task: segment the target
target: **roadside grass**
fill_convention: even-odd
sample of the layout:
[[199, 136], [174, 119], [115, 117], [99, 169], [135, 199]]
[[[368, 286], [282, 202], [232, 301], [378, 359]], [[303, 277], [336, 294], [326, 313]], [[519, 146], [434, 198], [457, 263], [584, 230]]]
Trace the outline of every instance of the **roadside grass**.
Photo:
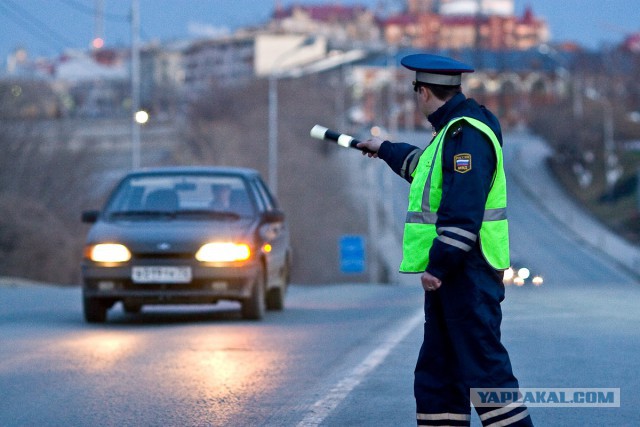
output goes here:
[[[594, 160], [586, 164], [579, 159], [574, 157], [557, 155], [553, 156], [550, 162], [550, 168], [567, 193], [579, 203], [596, 218], [613, 232], [633, 244], [640, 245], [640, 152], [621, 151], [617, 152], [622, 175], [611, 188], [607, 188], [605, 182], [604, 163], [602, 155], [596, 155]], [[592, 180], [588, 185], [580, 184], [579, 174], [574, 167], [579, 163], [592, 175]], [[551, 139], [550, 146], [559, 147], [559, 141]], [[580, 141], [576, 141], [576, 151], [580, 152]]]

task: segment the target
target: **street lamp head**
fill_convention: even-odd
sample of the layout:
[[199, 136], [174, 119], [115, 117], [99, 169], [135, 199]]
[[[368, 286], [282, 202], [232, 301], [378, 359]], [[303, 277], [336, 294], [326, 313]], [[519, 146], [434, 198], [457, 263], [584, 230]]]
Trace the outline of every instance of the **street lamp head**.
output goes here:
[[142, 110], [140, 110], [135, 113], [135, 121], [139, 124], [143, 124], [147, 123], [149, 119], [149, 115], [146, 111]]

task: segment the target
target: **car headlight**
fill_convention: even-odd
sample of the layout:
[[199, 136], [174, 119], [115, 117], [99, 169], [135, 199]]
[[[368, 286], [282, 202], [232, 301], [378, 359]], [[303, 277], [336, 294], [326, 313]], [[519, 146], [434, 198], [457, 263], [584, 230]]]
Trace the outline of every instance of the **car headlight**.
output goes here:
[[195, 256], [198, 261], [205, 262], [229, 262], [244, 261], [250, 258], [251, 254], [251, 251], [248, 245], [243, 243], [223, 242], [215, 242], [203, 245], [197, 252]]
[[529, 278], [530, 276], [530, 270], [527, 268], [524, 267], [519, 269], [518, 268], [517, 275], [525, 280]]
[[131, 253], [125, 245], [113, 243], [104, 243], [86, 247], [86, 257], [92, 261], [104, 263], [120, 263], [128, 261], [131, 259]]
[[532, 280], [533, 285], [537, 286], [541, 286], [542, 285], [544, 281], [542, 277], [540, 276], [534, 276]]

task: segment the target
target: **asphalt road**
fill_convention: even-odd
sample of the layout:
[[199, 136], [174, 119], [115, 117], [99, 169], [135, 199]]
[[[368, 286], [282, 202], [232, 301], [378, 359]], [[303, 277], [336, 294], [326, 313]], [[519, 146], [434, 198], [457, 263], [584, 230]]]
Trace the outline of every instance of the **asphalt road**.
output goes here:
[[[281, 313], [270, 313], [264, 322], [241, 321], [235, 305], [230, 303], [214, 308], [154, 308], [132, 318], [115, 309], [108, 324], [100, 326], [88, 325], [82, 322], [79, 290], [36, 286], [1, 288], [0, 296], [0, 426], [90, 426], [103, 425], [224, 426], [295, 425], [302, 421], [323, 419], [326, 407], [314, 411], [314, 404], [331, 395], [340, 397], [350, 386], [334, 389], [341, 380], [349, 377], [357, 384], [361, 375], [353, 371], [374, 352], [389, 346], [401, 327], [409, 322], [409, 331], [420, 323], [420, 291], [411, 287], [376, 285], [297, 286], [290, 288], [287, 309]], [[405, 419], [411, 419], [411, 399], [407, 394]], [[418, 343], [414, 342], [408, 358], [413, 358]], [[379, 356], [368, 360], [373, 367], [381, 360]], [[410, 385], [409, 373], [405, 372], [403, 383]]]
[[[0, 286], [0, 426], [415, 426], [412, 393], [412, 370], [421, 340], [421, 292], [417, 285], [292, 285], [284, 313], [270, 313], [264, 322], [242, 321], [232, 303], [210, 308], [153, 308], [133, 317], [116, 310], [110, 312], [110, 322], [102, 326], [83, 323], [79, 289], [42, 286]], [[533, 408], [529, 409], [537, 426], [640, 426], [640, 397], [638, 324], [640, 320], [640, 286], [637, 281], [580, 239], [564, 230], [512, 180], [509, 191], [509, 209], [514, 259], [545, 277], [544, 286], [508, 287], [504, 304], [503, 339], [511, 355], [514, 369], [523, 387], [550, 388], [620, 388], [620, 408]]]

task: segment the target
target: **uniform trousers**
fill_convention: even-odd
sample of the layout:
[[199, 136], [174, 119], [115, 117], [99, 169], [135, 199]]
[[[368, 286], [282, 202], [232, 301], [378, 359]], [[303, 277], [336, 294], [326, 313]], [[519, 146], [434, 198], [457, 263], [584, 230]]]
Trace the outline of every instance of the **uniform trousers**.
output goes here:
[[[425, 292], [425, 313], [424, 338], [415, 369], [414, 388], [417, 410], [417, 423], [421, 426], [469, 426], [471, 413], [470, 388], [502, 388], [517, 389], [519, 385], [513, 373], [508, 353], [501, 341], [500, 327], [502, 319], [500, 303], [504, 298], [504, 286], [501, 275], [482, 260], [482, 262], [468, 263], [461, 269], [445, 278], [437, 291]], [[502, 407], [477, 407], [476, 410], [484, 426], [533, 426], [525, 405], [516, 404]]]

